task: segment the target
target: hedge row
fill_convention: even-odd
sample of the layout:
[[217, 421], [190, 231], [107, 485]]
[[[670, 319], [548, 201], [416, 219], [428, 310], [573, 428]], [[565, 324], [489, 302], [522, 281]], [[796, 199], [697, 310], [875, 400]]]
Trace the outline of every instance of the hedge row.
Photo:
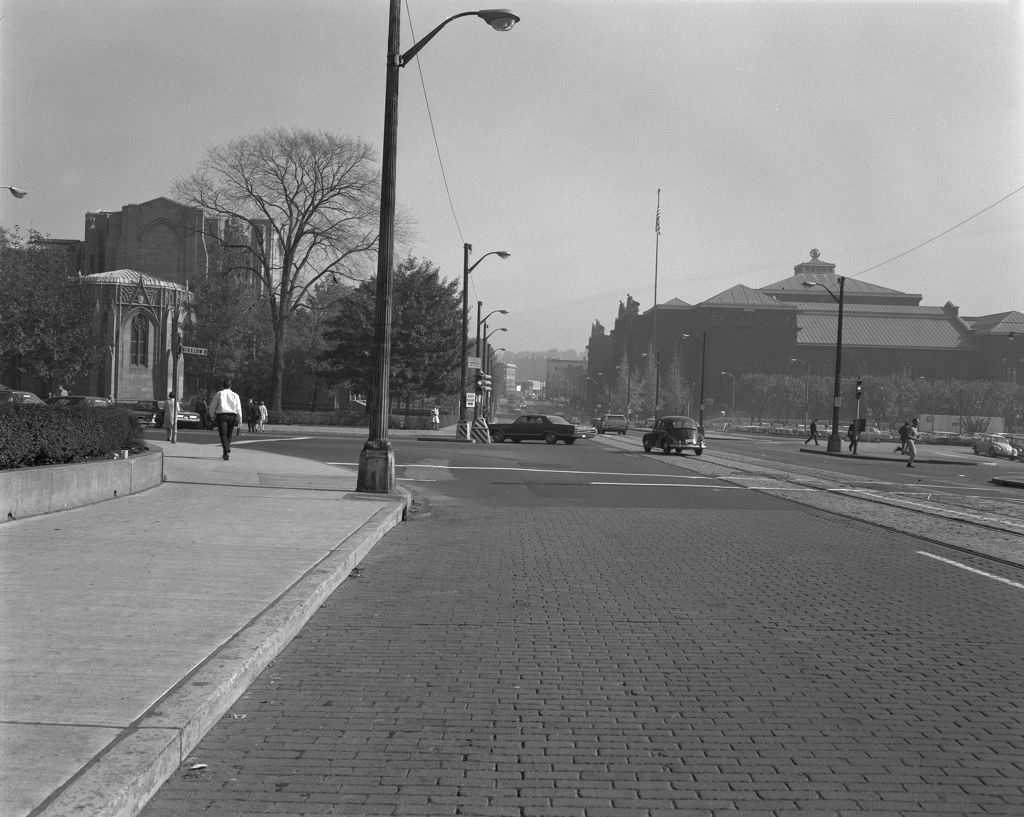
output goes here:
[[0, 408], [0, 469], [79, 462], [111, 457], [113, 453], [126, 449], [135, 452], [145, 449], [141, 430], [133, 413], [123, 408], [100, 408], [81, 405], [71, 406], [54, 406], [22, 404]]

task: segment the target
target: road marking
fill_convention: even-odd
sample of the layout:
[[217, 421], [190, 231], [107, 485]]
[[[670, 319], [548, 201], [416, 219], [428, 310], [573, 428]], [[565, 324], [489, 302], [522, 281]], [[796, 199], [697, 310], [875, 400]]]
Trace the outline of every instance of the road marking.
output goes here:
[[924, 551], [916, 551], [919, 554], [968, 571], [1009, 585], [1018, 589], [1024, 590], [1024, 583], [1015, 582], [1009, 579], [974, 568], [959, 562]]
[[661, 487], [684, 488], [715, 489], [744, 490], [759, 490], [755, 487], [734, 485], [690, 484], [689, 485], [664, 482], [608, 482], [594, 481], [587, 484], [594, 486], [633, 487]]

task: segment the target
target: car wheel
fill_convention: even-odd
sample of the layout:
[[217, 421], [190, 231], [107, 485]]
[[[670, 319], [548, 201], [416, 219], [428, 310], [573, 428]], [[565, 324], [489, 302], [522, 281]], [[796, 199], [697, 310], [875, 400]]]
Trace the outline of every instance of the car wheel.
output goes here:
[[549, 432], [544, 434], [544, 440], [547, 444], [552, 445], [557, 444], [558, 438], [553, 433]]
[[663, 453], [664, 455], [668, 455], [672, 452], [671, 446], [664, 446], [663, 449]]
[[644, 441], [643, 446], [645, 453], [650, 453], [652, 449], [652, 447], [649, 443], [645, 442]]
[[699, 448], [695, 450], [695, 452], [698, 456], [703, 454], [703, 448]]
[[681, 447], [676, 449], [676, 454], [680, 456], [684, 456], [684, 451]]
[[994, 447], [990, 447], [988, 451], [988, 456], [992, 457], [996, 457], [998, 456], [998, 452], [997, 451]]
[[515, 437], [517, 438], [512, 438], [512, 442], [515, 443], [520, 443], [522, 440], [522, 438], [521, 438]]
[[564, 442], [567, 444], [571, 445], [575, 442], [575, 438], [567, 437], [569, 438], [564, 438]]
[[491, 437], [493, 442], [498, 443], [502, 443], [505, 441], [506, 437], [505, 433], [499, 429], [497, 429], [492, 432]]

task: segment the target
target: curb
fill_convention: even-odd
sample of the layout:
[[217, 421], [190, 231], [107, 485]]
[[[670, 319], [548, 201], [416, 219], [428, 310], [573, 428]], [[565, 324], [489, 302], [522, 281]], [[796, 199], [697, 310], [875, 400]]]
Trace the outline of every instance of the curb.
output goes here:
[[[904, 458], [891, 457], [872, 454], [855, 454], [840, 452], [832, 452], [825, 450], [817, 450], [813, 448], [800, 447], [800, 451], [804, 453], [857, 460], [867, 460], [891, 462], [903, 462]], [[925, 458], [920, 456], [915, 459], [916, 463], [943, 465], [957, 465], [975, 467], [982, 463], [945, 459]]]
[[316, 564], [266, 608], [171, 689], [94, 760], [33, 812], [33, 817], [133, 817], [181, 765], [203, 737], [221, 718], [256, 678], [269, 665], [385, 534], [405, 518], [411, 495], [401, 489], [392, 506], [378, 510], [373, 517]]

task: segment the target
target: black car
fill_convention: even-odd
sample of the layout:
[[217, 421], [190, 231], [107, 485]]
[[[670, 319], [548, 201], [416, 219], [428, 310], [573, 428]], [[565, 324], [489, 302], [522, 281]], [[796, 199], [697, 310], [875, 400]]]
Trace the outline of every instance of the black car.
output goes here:
[[110, 407], [115, 405], [113, 401], [108, 398], [104, 397], [88, 395], [63, 395], [65, 396], [52, 397], [45, 402], [49, 405], [58, 406], [85, 405], [96, 407]]
[[523, 440], [542, 440], [549, 444], [555, 444], [560, 440], [571, 445], [578, 439], [592, 436], [585, 430], [579, 428], [562, 417], [555, 415], [521, 415], [513, 423], [495, 423], [490, 426], [490, 436], [495, 443], [501, 443], [507, 440], [517, 443]]
[[703, 433], [696, 420], [686, 416], [666, 416], [657, 419], [650, 431], [646, 432], [643, 436], [642, 442], [644, 450], [649, 453], [655, 448], [660, 449], [666, 454], [674, 450], [678, 454], [682, 454], [684, 450], [690, 450], [698, 455], [702, 455], [705, 445]]
[[160, 402], [153, 400], [138, 400], [133, 402], [119, 403], [118, 405], [131, 411], [136, 417], [141, 427], [161, 427], [163, 423], [163, 417], [164, 413], [163, 408]]

